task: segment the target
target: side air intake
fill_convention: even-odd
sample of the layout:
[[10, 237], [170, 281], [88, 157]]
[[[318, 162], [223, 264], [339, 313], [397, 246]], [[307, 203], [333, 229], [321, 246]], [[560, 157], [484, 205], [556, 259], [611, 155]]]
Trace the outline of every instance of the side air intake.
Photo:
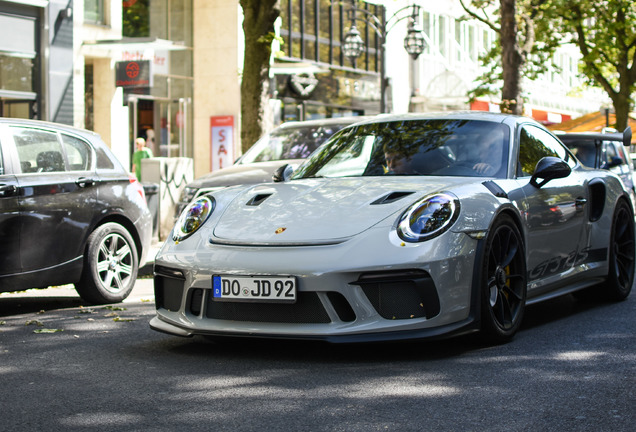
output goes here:
[[257, 194], [249, 200], [246, 204], [248, 206], [258, 206], [273, 194]]

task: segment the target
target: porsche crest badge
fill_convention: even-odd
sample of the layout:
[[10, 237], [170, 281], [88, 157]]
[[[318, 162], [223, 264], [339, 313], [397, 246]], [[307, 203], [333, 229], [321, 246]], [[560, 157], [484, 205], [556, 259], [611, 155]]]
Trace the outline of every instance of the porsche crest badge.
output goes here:
[[285, 227], [281, 227], [277, 229], [276, 228], [275, 234], [280, 234], [286, 230], [286, 228]]

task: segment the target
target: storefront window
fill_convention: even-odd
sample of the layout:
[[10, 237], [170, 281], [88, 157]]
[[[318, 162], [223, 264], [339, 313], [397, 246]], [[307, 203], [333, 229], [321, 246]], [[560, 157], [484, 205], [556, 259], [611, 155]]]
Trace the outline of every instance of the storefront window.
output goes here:
[[89, 23], [104, 24], [104, 0], [84, 0], [84, 20]]
[[[284, 43], [282, 48], [286, 56], [296, 59], [305, 59], [339, 66], [352, 67], [351, 61], [341, 55], [340, 47], [342, 39], [352, 24], [348, 14], [351, 5], [325, 0], [281, 0], [281, 12], [282, 24], [281, 33]], [[356, 61], [355, 67], [361, 69], [372, 72], [379, 72], [380, 39], [374, 29], [366, 23], [364, 18], [370, 14], [382, 19], [384, 9], [380, 6], [359, 1], [355, 6], [369, 13], [358, 12], [357, 16], [356, 25], [366, 44], [366, 49]]]
[[149, 4], [151, 0], [124, 0], [122, 3], [122, 33], [124, 37], [146, 37], [150, 36], [150, 25]]
[[4, 55], [0, 54], [0, 89], [6, 90], [28, 92], [33, 91], [33, 81], [32, 77], [33, 71], [33, 60], [29, 58], [23, 58]]

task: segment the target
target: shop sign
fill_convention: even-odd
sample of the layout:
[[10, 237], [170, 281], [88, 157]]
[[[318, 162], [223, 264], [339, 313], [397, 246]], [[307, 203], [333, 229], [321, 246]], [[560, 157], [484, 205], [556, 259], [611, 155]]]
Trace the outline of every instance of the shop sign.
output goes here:
[[213, 171], [227, 167], [233, 164], [234, 160], [234, 117], [230, 115], [224, 116], [212, 116], [210, 121], [211, 129], [211, 170]]
[[318, 84], [318, 80], [313, 73], [304, 73], [300, 74], [296, 74], [290, 75], [290, 85], [293, 90], [299, 95], [304, 97], [308, 97], [314, 90]]
[[381, 90], [378, 82], [359, 79], [355, 79], [345, 76], [343, 77], [338, 77], [339, 87], [338, 97], [350, 97], [362, 100], [380, 100]]
[[144, 87], [151, 87], [150, 61], [146, 60], [136, 60], [134, 61], [121, 61], [116, 63], [116, 86], [125, 88]]

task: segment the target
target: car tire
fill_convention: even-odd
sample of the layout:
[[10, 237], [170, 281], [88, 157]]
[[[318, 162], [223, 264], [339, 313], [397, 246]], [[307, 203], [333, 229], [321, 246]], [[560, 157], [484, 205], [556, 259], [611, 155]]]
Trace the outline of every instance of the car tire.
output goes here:
[[518, 228], [511, 217], [507, 215], [501, 215], [494, 222], [487, 237], [482, 264], [482, 269], [480, 292], [481, 318], [481, 336], [488, 343], [505, 343], [511, 340], [518, 330], [524, 314], [527, 291], [526, 266], [524, 243]]
[[636, 252], [634, 240], [634, 215], [632, 210], [625, 200], [620, 200], [615, 209], [612, 221], [612, 226], [609, 247], [609, 263], [608, 276], [606, 282], [600, 286], [600, 292], [602, 297], [607, 300], [616, 301], [621, 301], [627, 298], [631, 291], [634, 280], [635, 260]]
[[76, 285], [76, 290], [82, 298], [89, 303], [96, 304], [118, 303], [127, 298], [134, 286], [137, 276], [139, 263], [136, 246], [129, 232], [120, 224], [111, 222], [100, 226], [92, 232], [88, 239], [84, 259], [84, 266], [80, 281]]

